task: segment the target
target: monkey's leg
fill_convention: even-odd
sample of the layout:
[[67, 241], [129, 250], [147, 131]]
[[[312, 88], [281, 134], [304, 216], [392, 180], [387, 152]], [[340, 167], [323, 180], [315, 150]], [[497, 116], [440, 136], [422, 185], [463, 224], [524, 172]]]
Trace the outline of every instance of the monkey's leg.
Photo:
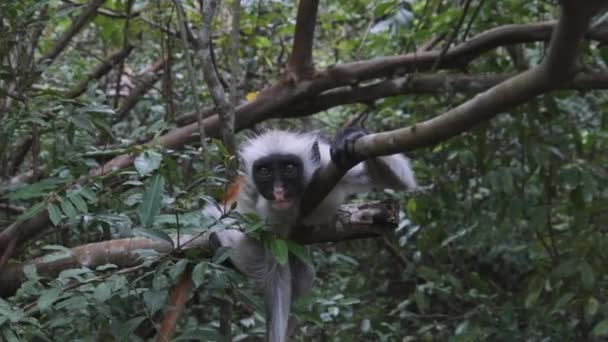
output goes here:
[[227, 246], [232, 248], [230, 259], [237, 269], [254, 281], [257, 290], [263, 293], [266, 313], [267, 342], [285, 342], [287, 334], [287, 327], [291, 302], [292, 286], [290, 264], [280, 265], [270, 251], [266, 250], [258, 240], [252, 238], [237, 230], [229, 229], [210, 235], [211, 243], [218, 247]]

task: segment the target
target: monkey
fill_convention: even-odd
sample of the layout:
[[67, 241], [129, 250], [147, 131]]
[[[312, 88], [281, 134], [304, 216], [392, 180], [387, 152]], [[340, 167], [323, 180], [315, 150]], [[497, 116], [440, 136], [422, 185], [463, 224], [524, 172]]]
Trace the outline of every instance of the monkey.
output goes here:
[[[229, 208], [236, 202], [236, 211], [240, 213], [254, 213], [264, 220], [271, 231], [283, 238], [288, 238], [292, 229], [298, 224], [311, 226], [329, 222], [348, 196], [357, 193], [370, 191], [377, 188], [416, 189], [417, 185], [409, 160], [401, 154], [397, 154], [362, 160], [353, 153], [354, 142], [368, 132], [361, 127], [348, 127], [338, 132], [332, 142], [328, 143], [316, 132], [299, 132], [279, 130], [269, 130], [247, 140], [238, 148], [241, 165], [240, 177], [228, 187], [227, 197], [221, 205], [206, 205], [203, 209], [204, 214], [216, 218], [223, 217], [225, 208]], [[266, 340], [272, 342], [284, 342], [295, 323], [289, 317], [291, 303], [312, 288], [315, 272], [313, 267], [290, 253], [285, 264], [278, 263], [272, 253], [257, 240], [236, 229], [227, 229], [211, 234], [210, 241], [215, 248], [223, 246], [231, 247], [230, 262], [253, 282], [257, 290], [262, 293], [266, 312]], [[331, 162], [341, 169], [350, 169], [320, 204], [307, 217], [300, 217], [300, 204], [303, 194], [317, 170]]]

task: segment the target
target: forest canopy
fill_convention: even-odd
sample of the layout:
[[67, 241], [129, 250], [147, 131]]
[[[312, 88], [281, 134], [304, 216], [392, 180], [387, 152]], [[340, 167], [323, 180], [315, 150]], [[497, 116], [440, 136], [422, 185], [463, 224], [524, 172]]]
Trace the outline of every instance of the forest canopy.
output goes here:
[[[466, 341], [481, 340], [601, 340], [608, 335], [608, 118], [608, 67], [608, 4], [600, 0], [573, 1], [397, 0], [354, 1], [210, 0], [21, 0], [0, 2], [0, 340], [256, 340], [264, 337], [264, 305], [246, 278], [227, 263], [231, 250], [210, 245], [209, 234], [225, 229], [227, 225], [202, 213], [200, 208], [223, 198], [238, 166], [237, 145], [246, 138], [270, 128], [317, 131], [329, 139], [341, 128], [361, 122], [371, 132], [354, 143], [356, 154], [368, 158], [406, 152], [421, 187], [415, 191], [377, 191], [352, 197], [346, 211], [361, 213], [348, 221], [321, 227], [303, 227], [288, 240], [265, 234], [264, 222], [245, 214], [237, 224], [269, 245], [277, 259], [300, 253], [307, 244], [317, 273], [312, 291], [292, 305], [292, 313], [299, 323], [291, 335], [294, 340]], [[303, 209], [314, 208], [344, 173], [328, 166], [319, 171], [319, 182], [306, 192]]]

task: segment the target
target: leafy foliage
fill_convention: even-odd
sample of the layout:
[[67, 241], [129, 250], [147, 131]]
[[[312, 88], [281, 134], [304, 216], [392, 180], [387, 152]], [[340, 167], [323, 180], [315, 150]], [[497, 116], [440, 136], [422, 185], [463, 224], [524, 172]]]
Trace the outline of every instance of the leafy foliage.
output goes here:
[[[414, 194], [388, 192], [369, 196], [395, 196], [402, 202], [402, 220], [395, 236], [314, 247], [311, 259], [318, 269], [314, 291], [297, 303], [295, 314], [303, 323], [297, 333], [298, 340], [532, 340], [598, 340], [608, 335], [608, 302], [606, 270], [608, 255], [608, 98], [604, 91], [559, 91], [518, 107], [462, 136], [410, 155], [424, 191]], [[50, 259], [71, 253], [69, 248], [97, 241], [139, 235], [167, 241], [175, 233], [196, 235], [225, 227], [201, 214], [199, 208], [224, 192], [226, 168], [234, 163], [219, 142], [211, 140], [204, 150], [193, 144], [179, 151], [160, 148], [156, 142], [161, 133], [176, 126], [175, 116], [193, 110], [181, 39], [164, 31], [179, 32], [171, 2], [107, 0], [104, 5], [105, 15], [97, 15], [53, 64], [38, 63], [81, 10], [67, 2], [28, 0], [0, 2], [0, 104], [8, 110], [0, 115], [0, 204], [15, 205], [23, 210], [1, 212], [0, 226], [24, 220], [47, 207], [54, 229], [20, 251], [14, 261], [27, 261], [55, 250]], [[66, 269], [53, 279], [30, 265], [24, 269], [25, 282], [13, 297], [0, 299], [0, 340], [30, 340], [145, 340], [153, 336], [173, 285], [186, 267], [191, 267], [195, 290], [177, 330], [176, 339], [219, 340], [220, 298], [234, 301], [234, 340], [264, 334], [261, 303], [242, 276], [222, 264], [231, 251], [220, 249], [211, 261], [192, 251], [178, 255], [160, 255], [151, 251], [137, 251], [147, 261], [140, 266], [123, 268], [112, 264]], [[441, 34], [451, 35], [463, 11], [454, 1], [322, 1], [315, 43], [315, 60], [319, 68], [337, 63], [413, 51], [421, 44]], [[293, 33], [296, 7], [294, 1], [242, 1], [239, 86], [243, 98], [267, 86], [285, 64]], [[377, 100], [371, 109], [356, 105], [334, 108], [310, 118], [264, 124], [283, 127], [320, 128], [330, 136], [342, 123], [362, 110], [370, 109], [369, 128], [375, 132], [406, 126], [448, 110], [473, 94], [447, 93], [441, 94], [399, 96]], [[120, 114], [116, 71], [89, 84], [83, 96], [68, 99], [65, 94], [110, 52], [127, 42], [135, 43], [137, 52], [128, 58], [122, 71], [136, 76], [168, 52], [173, 55], [168, 75], [127, 114]], [[538, 21], [554, 17], [554, 2], [472, 1], [472, 9], [456, 36], [456, 42], [501, 24]], [[214, 25], [214, 49], [220, 75], [228, 81], [229, 11], [225, 7]], [[513, 60], [505, 48], [486, 53], [467, 70], [483, 74], [513, 69]], [[125, 153], [137, 156], [132, 167], [101, 177], [89, 177], [77, 187], [74, 182], [113, 157]], [[307, 258], [300, 245], [263, 235], [277, 259], [286, 260], [288, 252]], [[604, 47], [587, 42], [584, 64], [605, 67], [607, 55]], [[545, 54], [541, 43], [522, 45], [527, 63], [534, 64]], [[32, 169], [36, 177], [28, 184], [13, 185], [8, 178]], [[250, 218], [239, 219], [248, 231], [262, 235], [263, 223]], [[184, 1], [191, 22], [198, 25], [195, 1]], [[212, 103], [200, 76], [197, 93], [202, 103]], [[15, 151], [29, 144], [31, 153], [19, 163]], [[127, 22], [124, 15], [129, 2], [134, 16]], [[29, 48], [43, 26], [36, 49]]]

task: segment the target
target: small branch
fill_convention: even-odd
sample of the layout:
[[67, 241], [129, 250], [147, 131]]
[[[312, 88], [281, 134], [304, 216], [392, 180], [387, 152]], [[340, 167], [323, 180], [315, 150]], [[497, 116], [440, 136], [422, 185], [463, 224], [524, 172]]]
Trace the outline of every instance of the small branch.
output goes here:
[[142, 98], [142, 96], [152, 89], [155, 83], [160, 79], [161, 75], [157, 72], [160, 71], [167, 61], [168, 59], [164, 58], [155, 63], [153, 68], [134, 80], [137, 85], [121, 103], [116, 112], [117, 114], [114, 123], [124, 120], [127, 115]]
[[233, 304], [229, 295], [230, 291], [228, 288], [225, 295], [225, 298], [221, 299], [220, 306], [221, 304], [220, 313], [220, 324], [219, 331], [224, 341], [232, 341], [232, 324], [233, 308]]
[[[230, 56], [230, 68], [231, 72], [230, 83], [230, 105], [227, 117], [228, 122], [226, 125], [232, 140], [229, 144], [234, 145], [235, 119], [235, 110], [238, 102], [237, 89], [237, 85], [239, 77], [239, 35], [240, 17], [241, 5], [240, 0], [233, 0], [231, 35]], [[236, 170], [231, 170], [232, 174], [230, 178], [235, 177]], [[232, 153], [236, 153], [236, 146], [234, 146], [234, 150], [228, 150]]]
[[193, 67], [192, 58], [190, 54], [188, 35], [188, 29], [186, 23], [186, 18], [183, 6], [180, 0], [173, 0], [177, 10], [177, 16], [182, 42], [185, 48], [184, 53], [186, 61], [186, 66], [188, 70], [188, 76], [192, 93], [192, 100], [194, 104], [195, 110], [198, 114], [197, 114], [199, 133], [200, 145], [202, 150], [205, 151], [205, 142], [206, 136], [203, 123], [202, 112], [202, 108], [199, 101], [196, 83], [196, 74]]
[[[5, 267], [0, 274], [0, 297], [6, 297], [12, 295], [26, 279], [22, 269], [27, 265], [33, 264], [41, 276], [54, 278], [63, 270], [70, 268], [84, 267], [93, 268], [97, 266], [110, 263], [122, 267], [129, 267], [140, 264], [143, 260], [137, 256], [136, 250], [151, 249], [162, 255], [175, 251], [175, 246], [179, 246], [183, 249], [196, 249], [201, 251], [204, 255], [210, 257], [214, 254], [208, 239], [208, 232], [199, 236], [185, 235], [180, 235], [179, 242], [175, 236], [172, 242], [157, 239], [153, 240], [145, 237], [138, 237], [106, 241], [79, 246], [71, 249], [71, 253], [62, 257], [41, 257], [24, 264], [11, 264]], [[306, 244], [329, 242], [334, 242], [378, 236], [394, 230], [398, 222], [398, 212], [399, 204], [395, 201], [387, 201], [345, 205], [331, 223], [322, 226], [310, 228], [306, 226], [295, 230], [293, 239], [299, 243]]]
[[[102, 9], [98, 9], [98, 14], [99, 14], [106, 17], [116, 19], [131, 19], [137, 17], [139, 17], [143, 11], [143, 10], [138, 11], [127, 14], [118, 13], [107, 9], [101, 8]], [[76, 6], [80, 6], [81, 5], [73, 1], [67, 0], [62, 0], [62, 2]]]
[[300, 0], [298, 7], [292, 53], [289, 58], [287, 64], [287, 70], [290, 76], [295, 80], [307, 79], [312, 77], [315, 71], [312, 57], [312, 53], [314, 38], [314, 31], [316, 23], [319, 0]]
[[398, 262], [401, 266], [403, 270], [407, 269], [410, 263], [400, 251], [399, 248], [392, 244], [388, 237], [385, 235], [382, 239], [384, 245], [389, 252]]
[[436, 69], [436, 68], [440, 63], [443, 57], [448, 50], [450, 46], [456, 39], [461, 29], [467, 14], [470, 6], [471, 0], [465, 0], [464, 8], [458, 22], [454, 28], [453, 27], [452, 33], [450, 37], [446, 42], [444, 47], [439, 54], [434, 64], [433, 65], [432, 70]]
[[[200, 54], [204, 79], [209, 92], [212, 97], [218, 113], [221, 120], [220, 133], [222, 140], [228, 151], [234, 155], [236, 148], [234, 137], [234, 117], [230, 117], [230, 104], [227, 100], [225, 93], [215, 69], [211, 51], [211, 37], [210, 35], [212, 22], [218, 5], [217, 1], [213, 0], [204, 1], [200, 9], [202, 20], [199, 33]], [[236, 77], [236, 75], [231, 76]]]
[[193, 288], [193, 284], [191, 279], [192, 271], [189, 266], [180, 276], [175, 286], [172, 291], [167, 307], [164, 318], [159, 329], [156, 339], [157, 342], [166, 342], [170, 341], [178, 321], [182, 313], [189, 296]]
[[33, 144], [34, 140], [31, 134], [27, 134], [25, 140], [20, 143], [15, 149], [11, 158], [11, 162], [8, 171], [8, 175], [12, 176], [16, 174]]
[[[124, 70], [124, 58], [119, 63], [116, 74], [115, 92], [116, 96], [114, 98], [114, 108], [118, 108], [119, 103], [120, 99], [121, 89], [121, 83]], [[123, 50], [128, 48], [129, 44], [129, 36], [128, 32], [129, 30], [130, 18], [127, 18], [124, 23], [123, 30]], [[134, 0], [127, 0], [124, 5], [127, 16], [130, 16], [131, 11]]]
[[98, 8], [102, 6], [105, 0], [92, 0], [91, 3], [85, 6], [82, 12], [72, 23], [60, 37], [55, 44], [40, 60], [40, 62], [48, 64], [52, 63], [56, 58], [68, 45], [71, 40], [88, 22], [92, 18], [97, 14]]
[[91, 81], [99, 79], [111, 71], [114, 66], [119, 65], [127, 58], [134, 48], [133, 45], [128, 44], [120, 50], [110, 55], [107, 59], [103, 61], [94, 68], [84, 79], [79, 82], [72, 88], [65, 93], [66, 98], [75, 98], [79, 96], [86, 91], [88, 85]]
[[[189, 112], [178, 116], [175, 121], [178, 126], [184, 126], [194, 123], [192, 122], [197, 122], [198, 118], [198, 113], [196, 112]], [[213, 108], [206, 108], [202, 109], [202, 118], [205, 119], [214, 115], [218, 115], [215, 107], [211, 107]]]

